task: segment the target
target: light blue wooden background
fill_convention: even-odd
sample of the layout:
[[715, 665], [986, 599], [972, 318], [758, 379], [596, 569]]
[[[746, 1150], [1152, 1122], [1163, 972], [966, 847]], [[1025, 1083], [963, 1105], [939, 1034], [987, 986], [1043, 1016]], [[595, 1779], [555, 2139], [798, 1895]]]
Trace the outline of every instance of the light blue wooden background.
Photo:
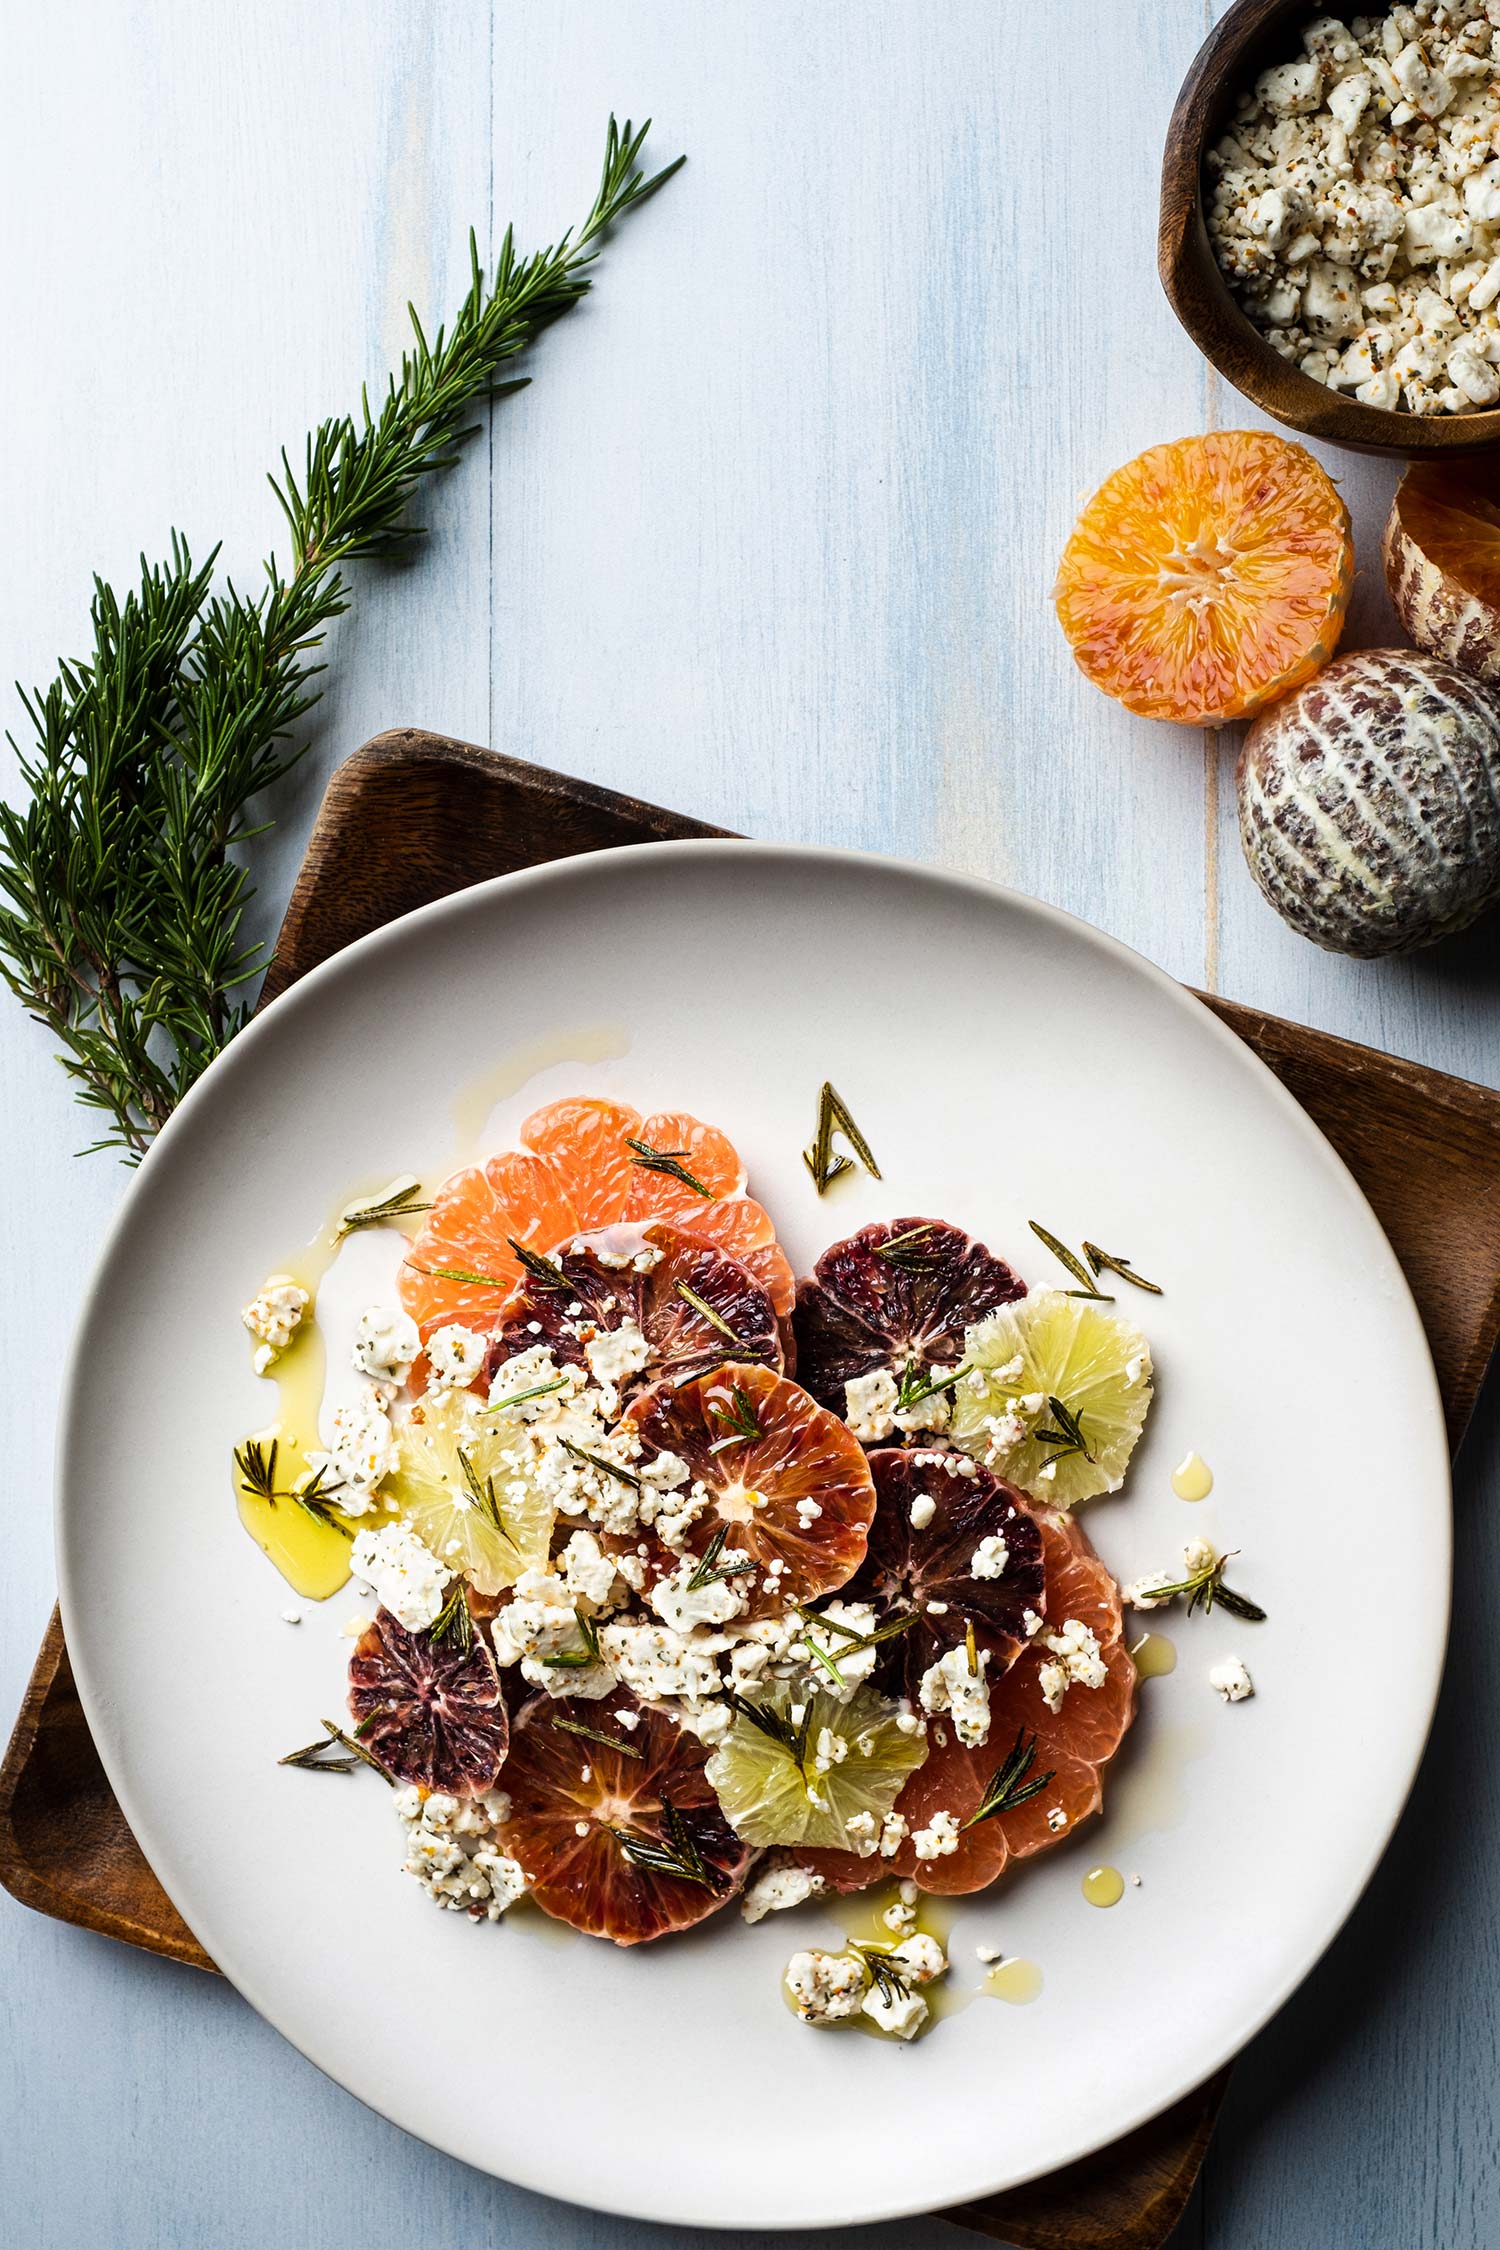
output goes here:
[[[34, 681], [81, 641], [90, 571], [123, 574], [175, 524], [246, 574], [275, 533], [262, 469], [398, 352], [408, 296], [436, 321], [463, 287], [467, 228], [545, 238], [587, 205], [606, 113], [655, 114], [657, 159], [688, 150], [689, 169], [609, 250], [597, 296], [535, 354], [536, 379], [429, 503], [430, 548], [402, 580], [365, 575], [307, 765], [281, 796], [263, 896], [273, 926], [325, 775], [370, 732], [405, 721], [453, 731], [763, 836], [874, 846], [992, 875], [1086, 915], [1185, 978], [1481, 1079], [1500, 1081], [1500, 967], [1492, 937], [1408, 964], [1360, 967], [1319, 955], [1281, 928], [1248, 881], [1233, 832], [1232, 741], [1137, 723], [1090, 691], [1068, 662], [1045, 595], [1078, 496], [1147, 442], [1246, 419], [1174, 325], [1153, 276], [1155, 171], [1170, 100], [1213, 11], [1196, 0], [324, 0], [204, 7], [196, 0], [55, 0], [0, 21], [2, 669]], [[107, 2240], [112, 2250], [363, 2250], [412, 2240], [635, 2250], [686, 2240], [516, 2194], [414, 2144], [321, 2079], [220, 1983], [32, 1916], [0, 1896], [0, 2233], [17, 2244]], [[1496, 2112], [1497, 1653], [1500, 1415], [1483, 1409], [1460, 1474], [1455, 1646], [1437, 1737], [1395, 1848], [1325, 1965], [1246, 2057], [1181, 2243], [1193, 2250], [1477, 2250], [1500, 2239]], [[125, 1181], [108, 1160], [72, 1161], [83, 1133], [40, 1032], [0, 1005], [5, 1515], [0, 1716], [15, 1708], [53, 1592], [47, 1497], [59, 1374], [97, 1241]], [[1357, 636], [1387, 637], [1377, 543], [1392, 472], [1334, 460], [1361, 533]], [[845, 2236], [852, 2250], [959, 2243], [937, 2220]], [[1338, 1601], [1337, 1559], [1322, 1532], [1308, 1554], [1309, 1597]], [[1400, 1652], [1400, 1617], [1370, 1619], [1372, 1645]]]

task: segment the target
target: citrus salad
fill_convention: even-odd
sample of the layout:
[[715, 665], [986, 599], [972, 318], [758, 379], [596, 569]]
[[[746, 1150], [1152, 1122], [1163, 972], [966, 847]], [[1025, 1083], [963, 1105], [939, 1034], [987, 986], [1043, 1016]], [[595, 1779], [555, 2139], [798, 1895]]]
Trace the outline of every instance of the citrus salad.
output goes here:
[[[1100, 1282], [1156, 1286], [1088, 1243], [1089, 1264], [1035, 1226], [1078, 1287], [1033, 1287], [955, 1223], [918, 1214], [867, 1225], [828, 1249], [800, 1285], [726, 1135], [691, 1116], [572, 1098], [531, 1115], [516, 1148], [452, 1175], [424, 1205], [414, 1180], [345, 1223], [422, 1221], [403, 1247], [398, 1303], [367, 1309], [352, 1344], [359, 1389], [286, 1493], [266, 1489], [349, 1537], [353, 1572], [378, 1603], [351, 1651], [347, 1721], [286, 1762], [345, 1770], [372, 1763], [397, 1789], [410, 1869], [438, 1903], [493, 1922], [520, 1898], [584, 1933], [628, 1946], [683, 1931], [739, 1901], [745, 1917], [897, 1878], [889, 1944], [793, 1957], [787, 1990], [807, 2022], [864, 2017], [907, 2037], [928, 2014], [919, 1989], [948, 1966], [936, 1941], [916, 1928], [918, 1895], [970, 1893], [1067, 1836], [1102, 1804], [1101, 1775], [1133, 1719], [1136, 1687], [1118, 1588], [1071, 1511], [1121, 1484], [1153, 1396], [1150, 1346]], [[263, 1373], [298, 1345], [309, 1293], [275, 1276], [245, 1313]], [[828, 1087], [808, 1166], [820, 1191], [871, 1151]], [[1166, 1573], [1142, 1597], [1168, 1599]]]

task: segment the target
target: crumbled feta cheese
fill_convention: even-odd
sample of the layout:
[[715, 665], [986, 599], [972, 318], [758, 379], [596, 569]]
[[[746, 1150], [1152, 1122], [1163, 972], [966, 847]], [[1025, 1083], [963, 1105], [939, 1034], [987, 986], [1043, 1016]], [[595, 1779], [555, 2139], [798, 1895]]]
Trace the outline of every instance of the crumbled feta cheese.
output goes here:
[[613, 1558], [603, 1552], [591, 1532], [580, 1530], [571, 1534], [557, 1561], [567, 1593], [575, 1605], [584, 1604], [591, 1611], [598, 1612], [609, 1606], [617, 1586], [617, 1574]]
[[1046, 1635], [1045, 1643], [1055, 1661], [1043, 1663], [1039, 1669], [1038, 1682], [1048, 1709], [1054, 1713], [1060, 1711], [1065, 1694], [1076, 1683], [1096, 1691], [1106, 1683], [1108, 1676], [1095, 1633], [1079, 1620], [1065, 1620], [1060, 1633]]
[[945, 1809], [935, 1812], [927, 1826], [914, 1832], [910, 1839], [918, 1859], [930, 1861], [956, 1852], [960, 1838], [959, 1825], [954, 1815]]
[[444, 1591], [455, 1576], [405, 1523], [397, 1522], [359, 1531], [353, 1543], [351, 1573], [372, 1590], [380, 1605], [411, 1633], [430, 1627], [444, 1605]]
[[812, 1869], [787, 1865], [774, 1865], [761, 1870], [747, 1888], [741, 1900], [741, 1913], [747, 1923], [757, 1923], [771, 1913], [788, 1909], [822, 1894], [827, 1888], [825, 1878]]
[[338, 1506], [347, 1516], [369, 1513], [377, 1485], [395, 1470], [399, 1457], [395, 1434], [381, 1398], [372, 1389], [338, 1407], [332, 1419], [329, 1445], [308, 1452], [309, 1473], [322, 1479], [323, 1488], [335, 1497]]
[[1250, 1675], [1241, 1660], [1231, 1656], [1211, 1668], [1208, 1675], [1210, 1683], [1224, 1703], [1237, 1702], [1252, 1697], [1254, 1690]]
[[251, 1363], [256, 1374], [265, 1374], [287, 1348], [300, 1325], [311, 1301], [310, 1294], [285, 1274], [274, 1274], [268, 1278], [252, 1301], [242, 1311], [242, 1323], [258, 1341]]
[[413, 1787], [399, 1790], [393, 1803], [406, 1831], [405, 1872], [416, 1878], [436, 1905], [496, 1922], [526, 1890], [526, 1877], [516, 1861], [497, 1849], [497, 1830], [509, 1816], [510, 1802], [504, 1792], [491, 1792], [477, 1799], [460, 1800], [439, 1791], [424, 1797]]
[[290, 1625], [300, 1624], [302, 1617], [301, 1611], [288, 1607], [281, 1610], [281, 1618]]
[[909, 1519], [913, 1528], [920, 1530], [927, 1528], [931, 1523], [936, 1513], [936, 1501], [932, 1496], [925, 1494], [918, 1494], [911, 1503], [909, 1511]]
[[1125, 1588], [1123, 1598], [1128, 1605], [1147, 1610], [1163, 1606], [1172, 1598], [1163, 1590], [1181, 1583], [1180, 1576], [1169, 1571], [1161, 1571], [1138, 1579]]
[[428, 1340], [427, 1349], [431, 1387], [436, 1390], [450, 1388], [466, 1388], [480, 1376], [489, 1340], [459, 1323], [451, 1323], [437, 1330]]
[[894, 1858], [910, 1834], [909, 1824], [905, 1817], [894, 1811], [885, 1815], [882, 1821], [878, 1849], [881, 1858]]
[[962, 1643], [948, 1651], [922, 1674], [918, 1696], [923, 1710], [930, 1715], [951, 1714], [960, 1744], [970, 1748], [980, 1746], [988, 1739], [990, 1724], [989, 1692], [985, 1677], [990, 1660], [989, 1650], [976, 1650], [977, 1670], [971, 1669], [966, 1645]]
[[1009, 1547], [1003, 1536], [996, 1532], [983, 1537], [970, 1558], [970, 1575], [979, 1580], [996, 1580], [1003, 1576], [1009, 1564]]
[[1065, 1810], [1060, 1806], [1056, 1806], [1048, 1810], [1047, 1817], [1047, 1824], [1050, 1831], [1054, 1833], [1060, 1833], [1068, 1827], [1068, 1816]]
[[712, 1699], [721, 1686], [716, 1654], [664, 1625], [620, 1623], [600, 1627], [600, 1642], [605, 1657], [622, 1682], [644, 1701], [675, 1697], [692, 1700]]
[[560, 1366], [548, 1345], [538, 1343], [501, 1361], [492, 1375], [487, 1397], [488, 1408], [505, 1408], [504, 1417], [496, 1425], [505, 1428], [557, 1422], [572, 1410], [584, 1385], [583, 1372], [574, 1366]]
[[918, 1992], [910, 1988], [884, 1989], [873, 1982], [861, 2001], [861, 2011], [882, 2030], [902, 2040], [908, 2040], [916, 2036], [928, 2018], [929, 2006]]
[[860, 2013], [865, 1991], [866, 1973], [862, 1963], [851, 1955], [814, 1950], [797, 1951], [788, 1962], [784, 1980], [800, 2020], [817, 2026], [850, 2018]]
[[947, 1972], [949, 1965], [948, 1958], [939, 1942], [930, 1934], [918, 1932], [907, 1936], [890, 1950], [888, 1957], [911, 1982], [921, 1985], [932, 1983]]
[[[688, 1555], [667, 1576], [655, 1582], [648, 1596], [651, 1605], [675, 1634], [686, 1634], [695, 1627], [721, 1625], [743, 1613], [749, 1603], [740, 1578], [714, 1576], [697, 1588], [692, 1583], [700, 1564], [697, 1557]], [[719, 1557], [718, 1569], [731, 1569], [750, 1560], [746, 1551], [726, 1545]]]
[[649, 1346], [638, 1324], [627, 1319], [617, 1329], [601, 1331], [583, 1346], [593, 1379], [605, 1396], [605, 1413], [611, 1416], [618, 1410], [619, 1387], [629, 1376], [645, 1369], [649, 1358]]
[[895, 1377], [889, 1369], [879, 1369], [868, 1375], [851, 1379], [845, 1385], [846, 1401], [845, 1420], [855, 1436], [866, 1442], [877, 1442], [893, 1433], [898, 1389]]
[[880, 1918], [884, 1925], [900, 1936], [904, 1936], [914, 1931], [917, 1919], [917, 1910], [915, 1904], [898, 1897], [883, 1912]]
[[374, 1307], [363, 1312], [357, 1326], [352, 1356], [355, 1369], [378, 1383], [403, 1384], [421, 1347], [420, 1335], [414, 1320], [404, 1310]]

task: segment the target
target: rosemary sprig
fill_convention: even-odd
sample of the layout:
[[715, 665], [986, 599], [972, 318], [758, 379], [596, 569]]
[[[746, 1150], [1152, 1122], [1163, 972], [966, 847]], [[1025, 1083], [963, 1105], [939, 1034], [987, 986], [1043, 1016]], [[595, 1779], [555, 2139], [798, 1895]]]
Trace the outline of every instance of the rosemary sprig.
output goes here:
[[608, 1460], [603, 1456], [588, 1450], [565, 1438], [560, 1438], [558, 1442], [571, 1457], [618, 1481], [637, 1491], [643, 1490], [643, 1483], [640, 1477]]
[[755, 1702], [727, 1689], [720, 1697], [736, 1714], [786, 1751], [805, 1775], [811, 1714], [811, 1698], [805, 1700], [801, 1720], [795, 1724], [768, 1704]]
[[970, 1371], [966, 1362], [949, 1374], [935, 1377], [928, 1376], [917, 1361], [909, 1360], [903, 1369], [899, 1381], [895, 1411], [899, 1413], [911, 1411], [937, 1394], [950, 1390]]
[[525, 1403], [553, 1394], [567, 1387], [569, 1378], [565, 1375], [560, 1375], [554, 1379], [508, 1395], [480, 1411], [487, 1414], [501, 1413]]
[[752, 1357], [759, 1356], [758, 1349], [749, 1345], [706, 1299], [684, 1282], [678, 1281], [675, 1286], [677, 1295], [716, 1330], [723, 1335], [741, 1351]]
[[975, 1810], [962, 1825], [966, 1829], [1026, 1802], [1041, 1792], [1054, 1778], [1055, 1768], [1037, 1776], [1031, 1772], [1036, 1756], [1036, 1735], [1027, 1738], [1024, 1729], [1019, 1729], [1010, 1753], [993, 1774]]
[[1080, 1420], [1062, 1400], [1049, 1394], [1048, 1405], [1058, 1425], [1058, 1429], [1036, 1427], [1031, 1434], [1035, 1442], [1056, 1447], [1049, 1457], [1049, 1465], [1076, 1453], [1081, 1454], [1085, 1461], [1092, 1463], [1094, 1458], [1084, 1438]]
[[1101, 1302], [1114, 1302], [1113, 1298], [1099, 1291], [1096, 1286], [1097, 1272], [1092, 1275], [1075, 1253], [1055, 1235], [1038, 1222], [1032, 1220], [1027, 1222], [1031, 1230], [1074, 1277], [1081, 1286], [1061, 1293], [1065, 1295], [1082, 1297]]
[[814, 1140], [802, 1155], [820, 1197], [839, 1178], [854, 1168], [851, 1158], [833, 1150], [832, 1139], [835, 1131], [842, 1133], [857, 1158], [871, 1176], [878, 1180], [882, 1175], [871, 1150], [848, 1108], [830, 1082], [825, 1081], [820, 1092], [817, 1128]]
[[428, 1277], [465, 1284], [492, 1288], [511, 1294], [513, 1284], [501, 1278], [476, 1270], [446, 1266], [438, 1267], [426, 1266], [415, 1260], [408, 1258], [402, 1261], [405, 1266]]
[[432, 1203], [412, 1200], [420, 1194], [420, 1182], [413, 1179], [382, 1199], [351, 1203], [342, 1213], [336, 1233], [336, 1239], [341, 1239], [356, 1230], [432, 1210]]
[[471, 1456], [465, 1448], [459, 1447], [456, 1452], [461, 1471], [471, 1500], [496, 1530], [509, 1541], [511, 1536], [501, 1513], [495, 1489], [495, 1479], [492, 1472], [482, 1482], [474, 1468]]
[[1106, 1252], [1097, 1245], [1085, 1240], [1083, 1244], [1084, 1253], [1095, 1276], [1106, 1270], [1115, 1274], [1132, 1285], [1152, 1294], [1160, 1296], [1164, 1294], [1162, 1286], [1147, 1279], [1135, 1271], [1126, 1257]]
[[23, 699], [33, 745], [19, 757], [26, 802], [0, 806], [0, 975], [53, 1038], [80, 1102], [102, 1114], [105, 1130], [93, 1144], [136, 1162], [190, 1084], [247, 1020], [263, 953], [243, 927], [253, 888], [243, 848], [268, 825], [258, 814], [265, 792], [299, 760], [309, 739], [302, 723], [321, 694], [319, 654], [331, 625], [353, 602], [350, 563], [407, 552], [423, 532], [406, 514], [417, 488], [460, 458], [476, 404], [522, 387], [501, 373], [588, 290], [603, 234], [678, 168], [646, 178], [636, 164], [646, 133], [610, 120], [598, 193], [582, 226], [542, 252], [519, 257], [508, 229], [492, 276], [483, 271], [472, 235], [470, 287], [454, 319], [430, 340], [412, 310], [413, 342], [382, 398], [324, 422], [309, 436], [296, 473], [285, 455], [274, 488], [290, 542], [287, 562], [270, 556], [259, 592], [211, 591], [217, 548], [201, 566], [174, 532], [165, 562], [145, 563], [124, 596], [95, 579], [89, 654], [60, 664], [52, 684]]
[[467, 1600], [467, 1590], [463, 1580], [458, 1578], [429, 1630], [429, 1639], [434, 1646], [450, 1638], [462, 1653], [468, 1654], [473, 1645], [472, 1620]]
[[578, 1614], [575, 1610], [575, 1623], [584, 1646], [580, 1649], [565, 1649], [554, 1654], [540, 1657], [539, 1661], [550, 1668], [583, 1670], [602, 1662], [602, 1654], [597, 1625], [592, 1617]]
[[934, 1261], [931, 1257], [916, 1250], [912, 1246], [932, 1235], [933, 1223], [927, 1222], [910, 1229], [889, 1239], [885, 1244], [875, 1246], [874, 1255], [901, 1269], [915, 1272], [928, 1270]]
[[730, 1404], [727, 1408], [713, 1401], [709, 1407], [713, 1420], [724, 1426], [725, 1435], [715, 1442], [715, 1450], [731, 1444], [758, 1440], [764, 1435], [753, 1401], [742, 1386], [734, 1385]]
[[[376, 1772], [390, 1785], [395, 1786], [395, 1777], [387, 1766], [361, 1742], [327, 1719], [320, 1722], [324, 1730], [323, 1737], [278, 1759], [278, 1764], [320, 1772], [349, 1773], [362, 1763]], [[332, 1754], [340, 1748], [349, 1755], [341, 1757]]]
[[1216, 1555], [1200, 1569], [1190, 1573], [1180, 1582], [1151, 1590], [1151, 1606], [1157, 1606], [1184, 1595], [1188, 1596], [1188, 1615], [1201, 1608], [1206, 1616], [1217, 1605], [1232, 1615], [1249, 1622], [1265, 1621], [1268, 1613], [1260, 1605], [1225, 1585], [1223, 1575], [1226, 1565], [1239, 1551], [1234, 1550]]
[[582, 1723], [555, 1715], [550, 1722], [553, 1728], [585, 1738], [623, 1756], [638, 1762], [644, 1758], [642, 1750], [621, 1737], [605, 1733]]
[[554, 1293], [573, 1294], [573, 1285], [559, 1265], [536, 1252], [512, 1237], [508, 1237], [508, 1246], [526, 1271], [539, 1286]]
[[234, 1450], [233, 1459], [240, 1476], [242, 1491], [274, 1508], [283, 1499], [290, 1500], [316, 1521], [352, 1540], [353, 1530], [334, 1513], [338, 1504], [326, 1482], [326, 1470], [320, 1469], [305, 1481], [285, 1488], [276, 1484], [279, 1441], [250, 1440]]
[[646, 1872], [667, 1876], [715, 1891], [724, 1887], [725, 1876], [708, 1866], [679, 1812], [670, 1802], [664, 1801], [665, 1821], [669, 1836], [663, 1840], [605, 1823], [599, 1824], [616, 1840], [627, 1859]]
[[672, 1177], [705, 1199], [712, 1199], [713, 1191], [687, 1169], [684, 1160], [688, 1152], [683, 1150], [659, 1150], [646, 1142], [626, 1135], [626, 1144], [634, 1153], [630, 1161], [635, 1167]]
[[698, 1591], [709, 1585], [752, 1571], [757, 1567], [752, 1558], [721, 1566], [719, 1561], [729, 1534], [729, 1523], [721, 1522], [711, 1536], [686, 1585], [686, 1592]]
[[855, 1943], [849, 1948], [863, 1965], [869, 1985], [874, 1987], [881, 1999], [890, 2004], [908, 1996], [911, 1989], [910, 1979], [887, 1950], [877, 1945]]

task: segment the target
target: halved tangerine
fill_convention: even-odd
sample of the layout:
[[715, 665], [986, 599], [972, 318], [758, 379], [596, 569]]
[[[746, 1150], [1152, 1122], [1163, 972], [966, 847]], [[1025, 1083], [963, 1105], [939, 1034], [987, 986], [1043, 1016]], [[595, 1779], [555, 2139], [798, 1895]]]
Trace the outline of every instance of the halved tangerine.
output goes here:
[[509, 1719], [494, 1661], [480, 1632], [472, 1634], [467, 1648], [448, 1638], [436, 1643], [429, 1632], [410, 1632], [383, 1608], [356, 1642], [349, 1666], [349, 1706], [360, 1739], [400, 1781], [460, 1797], [482, 1794], [494, 1785], [508, 1751]]
[[[846, 1582], [862, 1560], [875, 1507], [875, 1489], [863, 1451], [848, 1429], [796, 1384], [760, 1365], [732, 1362], [680, 1385], [667, 1382], [638, 1398], [626, 1414], [647, 1453], [673, 1452], [712, 1496], [685, 1534], [690, 1551], [700, 1556], [722, 1527], [726, 1535], [722, 1550], [747, 1553], [756, 1567], [734, 1581], [749, 1602], [744, 1617], [761, 1618], [832, 1592]], [[654, 1559], [662, 1575], [677, 1567], [679, 1556], [663, 1545]]]
[[[913, 1878], [929, 1893], [962, 1894], [985, 1888], [1001, 1874], [1009, 1859], [1025, 1857], [1068, 1839], [1078, 1824], [1103, 1806], [1102, 1769], [1116, 1752], [1134, 1716], [1137, 1675], [1125, 1643], [1119, 1588], [1073, 1517], [1050, 1511], [1036, 1517], [1042, 1537], [1049, 1623], [1079, 1620], [1095, 1634], [1108, 1676], [1099, 1688], [1071, 1685], [1055, 1713], [1048, 1708], [1040, 1686], [1040, 1669], [1052, 1656], [1042, 1639], [1029, 1644], [990, 1694], [990, 1736], [982, 1747], [966, 1749], [941, 1719], [928, 1725], [929, 1758], [905, 1786], [896, 1807], [912, 1832], [892, 1859], [863, 1859], [853, 1854], [814, 1852], [803, 1856], [838, 1891], [859, 1890], [892, 1873]], [[1027, 1780], [1051, 1774], [1047, 1787], [1010, 1809], [967, 1827], [992, 1779], [1017, 1745], [1035, 1740]], [[952, 1814], [961, 1831], [956, 1851], [931, 1859], [920, 1859], [910, 1837], [930, 1826], [939, 1810]]]
[[843, 1416], [848, 1382], [886, 1368], [898, 1374], [913, 1362], [925, 1372], [936, 1364], [954, 1367], [961, 1359], [966, 1329], [985, 1315], [1025, 1294], [1025, 1285], [1008, 1265], [957, 1227], [938, 1220], [908, 1217], [869, 1225], [822, 1253], [810, 1278], [800, 1282], [794, 1319], [799, 1378], [823, 1405]]
[[521, 1865], [537, 1905], [550, 1916], [623, 1946], [648, 1941], [697, 1923], [727, 1904], [742, 1885], [753, 1854], [727, 1823], [704, 1773], [707, 1753], [692, 1734], [620, 1689], [603, 1701], [535, 1697], [516, 1720], [504, 1778], [511, 1809], [500, 1829], [500, 1847]]
[[911, 1614], [915, 1622], [882, 1647], [877, 1677], [888, 1693], [905, 1692], [916, 1703], [922, 1674], [947, 1651], [964, 1643], [971, 1627], [978, 1645], [992, 1654], [988, 1675], [992, 1684], [1027, 1643], [1027, 1613], [1042, 1615], [1045, 1606], [1042, 1534], [1016, 1491], [962, 1455], [881, 1447], [867, 1455], [878, 1497], [866, 1557], [843, 1591], [845, 1599], [872, 1602], [884, 1619]]
[[[486, 1364], [487, 1376], [506, 1358], [545, 1342], [558, 1364], [586, 1365], [584, 1331], [613, 1331], [630, 1321], [640, 1328], [648, 1349], [647, 1365], [626, 1386], [638, 1390], [669, 1376], [682, 1380], [730, 1359], [756, 1359], [778, 1371], [783, 1363], [779, 1324], [769, 1296], [741, 1262], [671, 1224], [623, 1224], [575, 1238], [551, 1260], [568, 1283], [568, 1294], [529, 1277], [505, 1309]], [[644, 1251], [657, 1260], [645, 1271], [635, 1270], [634, 1258]]]
[[1078, 665], [1097, 687], [1142, 715], [1200, 726], [1245, 717], [1303, 682], [1331, 658], [1339, 642], [1353, 582], [1353, 545], [1349, 513], [1327, 474], [1303, 447], [1265, 431], [1220, 431], [1150, 448], [1110, 476], [1086, 505], [1064, 550], [1054, 591], [1057, 614]]
[[1486, 680], [1500, 679], [1500, 465], [1483, 457], [1453, 468], [1439, 462], [1412, 464], [1398, 487], [1386, 528], [1382, 555], [1391, 599], [1405, 631], [1418, 647]]
[[791, 1312], [794, 1280], [767, 1212], [744, 1193], [745, 1170], [726, 1136], [681, 1112], [644, 1117], [625, 1104], [581, 1098], [556, 1102], [532, 1114], [522, 1126], [522, 1146], [452, 1175], [441, 1187], [402, 1267], [401, 1300], [425, 1334], [451, 1321], [488, 1331], [525, 1276], [513, 1243], [547, 1256], [574, 1237], [624, 1221], [660, 1217], [740, 1258], [768, 1293], [779, 1315]]

